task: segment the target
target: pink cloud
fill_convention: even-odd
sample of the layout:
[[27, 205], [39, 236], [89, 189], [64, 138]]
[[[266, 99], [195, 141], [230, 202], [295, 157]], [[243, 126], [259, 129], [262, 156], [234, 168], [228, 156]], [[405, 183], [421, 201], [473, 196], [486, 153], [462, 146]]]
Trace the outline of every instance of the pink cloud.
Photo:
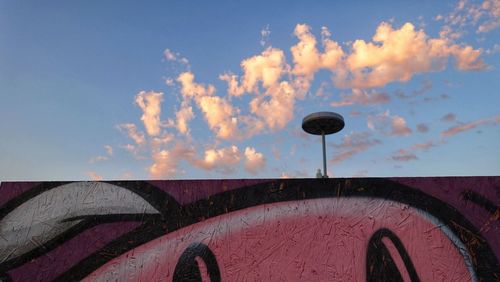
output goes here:
[[482, 125], [493, 124], [495, 124], [500, 123], [500, 115], [498, 115], [493, 117], [485, 119], [481, 119], [467, 123], [465, 123], [452, 127], [448, 128], [448, 129], [441, 132], [441, 137], [444, 138], [450, 137], [462, 132], [470, 130]]
[[456, 115], [453, 113], [449, 113], [445, 115], [441, 118], [441, 121], [446, 122], [454, 122], [456, 119]]
[[381, 141], [377, 139], [370, 139], [371, 134], [368, 132], [354, 132], [344, 136], [340, 144], [332, 144], [332, 146], [340, 151], [339, 153], [335, 153], [334, 157], [330, 161], [331, 164], [336, 164], [343, 161], [348, 159], [358, 154], [363, 152], [376, 145], [381, 144]]
[[341, 100], [336, 102], [332, 102], [331, 105], [335, 107], [347, 106], [356, 104], [365, 105], [372, 105], [385, 103], [389, 102], [390, 98], [386, 93], [380, 92], [376, 92], [368, 93], [368, 91], [363, 90], [354, 88], [352, 91], [351, 95], [347, 95], [341, 94]]
[[103, 179], [103, 177], [95, 172], [96, 171], [88, 171], [87, 173], [86, 171], [86, 175], [91, 179], [89, 180], [96, 181], [102, 181]]
[[123, 124], [117, 125], [117, 128], [121, 131], [125, 131], [130, 138], [137, 144], [140, 145], [144, 144], [146, 140], [143, 132], [138, 132], [135, 124], [127, 123], [128, 124]]
[[423, 143], [417, 143], [406, 149], [401, 149], [399, 150], [388, 158], [389, 160], [398, 161], [408, 161], [417, 160], [418, 158], [415, 153], [416, 151], [421, 150], [426, 150], [432, 147], [438, 146], [431, 140]]
[[241, 154], [238, 148], [234, 145], [229, 147], [218, 149], [209, 149], [205, 151], [204, 157], [205, 158], [193, 161], [193, 164], [198, 167], [202, 168], [206, 170], [214, 170], [220, 172], [224, 174], [229, 174], [235, 171], [237, 163], [240, 163], [241, 158]]
[[402, 117], [395, 115], [391, 116], [388, 110], [383, 113], [376, 115], [369, 115], [367, 118], [367, 125], [369, 129], [379, 132], [386, 135], [403, 136], [411, 134], [412, 130], [406, 125], [406, 120]]
[[256, 151], [254, 148], [250, 147], [246, 147], [244, 153], [246, 161], [245, 162], [245, 169], [249, 172], [254, 175], [258, 173], [258, 171], [262, 170], [266, 164], [266, 160], [263, 154]]
[[143, 113], [141, 119], [143, 122], [146, 129], [147, 134], [151, 136], [157, 136], [160, 132], [160, 121], [161, 105], [163, 94], [164, 93], [151, 91], [147, 92], [145, 91], [141, 91], [136, 95], [135, 99], [135, 103], [142, 109]]
[[409, 152], [405, 150], [399, 150], [396, 155], [391, 156], [391, 159], [395, 161], [409, 161], [418, 159], [418, 157], [413, 153]]
[[427, 126], [425, 123], [419, 123], [421, 124], [417, 124], [417, 131], [421, 133], [427, 133], [429, 130], [428, 124]]

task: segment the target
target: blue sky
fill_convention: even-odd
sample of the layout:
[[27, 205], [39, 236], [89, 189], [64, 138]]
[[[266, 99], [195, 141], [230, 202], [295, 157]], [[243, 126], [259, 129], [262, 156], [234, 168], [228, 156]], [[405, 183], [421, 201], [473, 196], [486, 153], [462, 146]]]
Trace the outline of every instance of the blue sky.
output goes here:
[[316, 111], [333, 111], [344, 115], [346, 126], [341, 132], [327, 137], [328, 175], [336, 177], [373, 176], [498, 175], [500, 171], [500, 151], [497, 144], [500, 139], [499, 51], [500, 1], [379, 1], [376, 5], [366, 1], [337, 2], [321, 1], [242, 2], [238, 1], [159, 1], [146, 4], [135, 1], [82, 1], [78, 2], [56, 1], [1, 1], [0, 9], [0, 180], [156, 179], [313, 177], [322, 160], [319, 137], [305, 135], [300, 127], [303, 116]]

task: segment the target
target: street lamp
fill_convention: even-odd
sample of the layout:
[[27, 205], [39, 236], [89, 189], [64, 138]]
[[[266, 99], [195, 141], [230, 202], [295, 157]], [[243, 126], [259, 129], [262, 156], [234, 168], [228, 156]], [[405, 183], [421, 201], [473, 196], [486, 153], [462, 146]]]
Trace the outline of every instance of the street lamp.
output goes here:
[[323, 161], [323, 167], [324, 173], [323, 178], [328, 178], [327, 172], [326, 161], [326, 154], [325, 135], [333, 134], [343, 129], [345, 125], [343, 117], [340, 114], [332, 112], [318, 112], [307, 115], [303, 120], [302, 123], [302, 129], [309, 134], [318, 135], [322, 135]]

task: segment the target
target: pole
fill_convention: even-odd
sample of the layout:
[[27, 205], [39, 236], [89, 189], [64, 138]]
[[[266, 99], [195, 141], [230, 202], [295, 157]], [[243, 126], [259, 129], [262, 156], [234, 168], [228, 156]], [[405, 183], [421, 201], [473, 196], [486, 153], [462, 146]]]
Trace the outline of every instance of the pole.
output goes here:
[[326, 159], [326, 152], [325, 139], [325, 135], [323, 131], [322, 134], [322, 139], [323, 157], [323, 178], [328, 178], [327, 172]]

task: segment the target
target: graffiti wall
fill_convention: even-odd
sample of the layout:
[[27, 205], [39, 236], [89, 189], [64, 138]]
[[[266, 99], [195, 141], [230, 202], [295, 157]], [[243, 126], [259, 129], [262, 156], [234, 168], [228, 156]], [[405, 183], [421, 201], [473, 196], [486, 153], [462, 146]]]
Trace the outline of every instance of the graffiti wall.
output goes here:
[[430, 177], [422, 178], [292, 179], [288, 180], [216, 180], [160, 181], [62, 182], [2, 182], [0, 188], [0, 281], [70, 281], [75, 280], [98, 281], [384, 281], [500, 281], [499, 259], [500, 251], [500, 177]]

